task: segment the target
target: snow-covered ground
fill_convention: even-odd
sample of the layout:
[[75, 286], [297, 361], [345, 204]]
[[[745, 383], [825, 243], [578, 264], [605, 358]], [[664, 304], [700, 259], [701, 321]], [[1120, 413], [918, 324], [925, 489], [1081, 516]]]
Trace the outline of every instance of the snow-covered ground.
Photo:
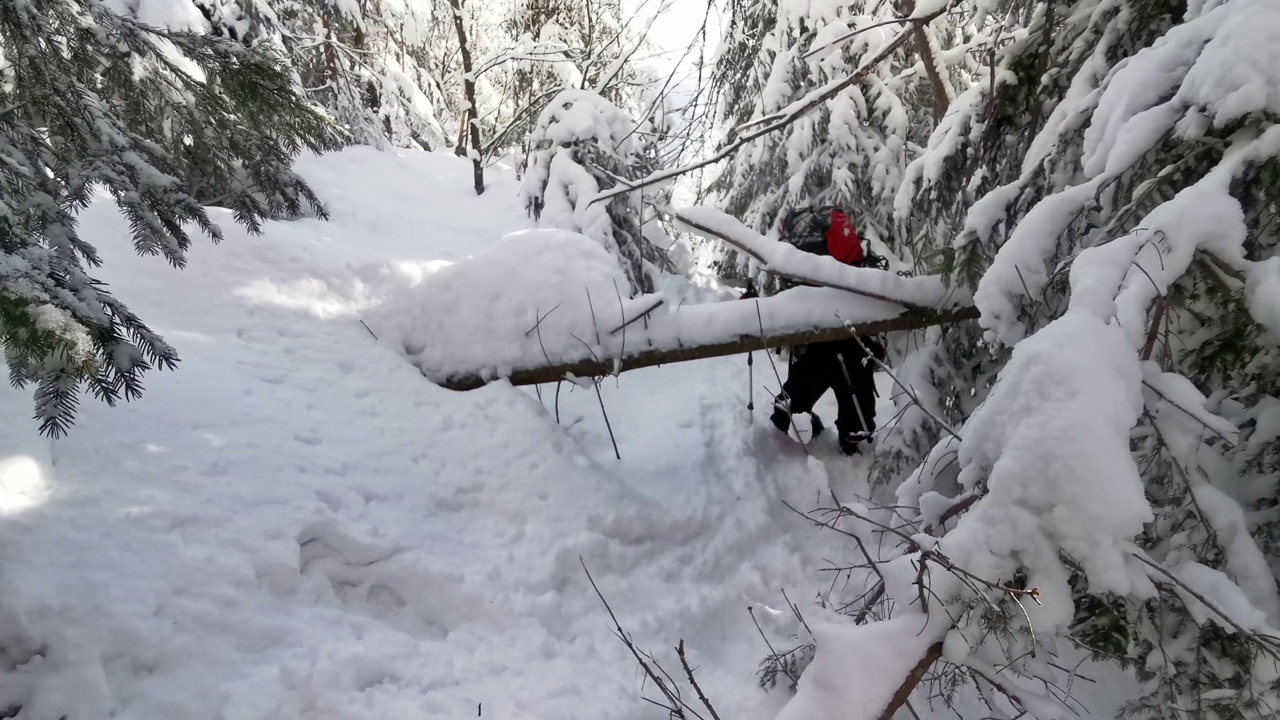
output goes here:
[[565, 387], [555, 422], [554, 388], [514, 388], [504, 383], [461, 394], [428, 383], [370, 318], [395, 315], [377, 278], [430, 276], [531, 225], [519, 207], [514, 179], [499, 180], [479, 199], [468, 190], [469, 164], [451, 156], [352, 149], [299, 165], [332, 211], [332, 220], [271, 223], [262, 237], [247, 237], [219, 210], [228, 240], [196, 247], [185, 272], [133, 255], [126, 225], [107, 202], [82, 214], [83, 233], [105, 256], [102, 280], [182, 352], [179, 371], [151, 374], [144, 399], [112, 409], [86, 398], [70, 437], [54, 442], [36, 436], [27, 392], [0, 388], [0, 646], [8, 672], [0, 675], [0, 707], [22, 705], [24, 719], [493, 718], [655, 718], [664, 713], [639, 699], [645, 684], [583, 572], [584, 562], [635, 642], [679, 674], [673, 648], [681, 638], [722, 718], [772, 718], [790, 693], [759, 691], [753, 672], [767, 650], [746, 610], [751, 606], [775, 645], [788, 643], [797, 626], [780, 590], [808, 612], [833, 588], [818, 567], [852, 557], [841, 537], [815, 528], [784, 506], [816, 507], [833, 486], [846, 497], [860, 491], [865, 462], [820, 450], [814, 458], [768, 425], [766, 387], [778, 385], [764, 356], [755, 355], [755, 419], [748, 417], [746, 358], [731, 357], [637, 371], [604, 383], [602, 396], [623, 459], [616, 460], [595, 391]]

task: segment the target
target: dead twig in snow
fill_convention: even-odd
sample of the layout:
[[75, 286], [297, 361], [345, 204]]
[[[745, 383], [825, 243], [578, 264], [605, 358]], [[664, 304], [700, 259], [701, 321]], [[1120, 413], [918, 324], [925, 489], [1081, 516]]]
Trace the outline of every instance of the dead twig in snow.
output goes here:
[[621, 296], [616, 278], [614, 281], [615, 293], [618, 301], [620, 313], [619, 317], [622, 324], [614, 332], [621, 330], [622, 332], [620, 356], [625, 356], [626, 342], [626, 336], [625, 327], [629, 324], [625, 319], [625, 308]]
[[718, 714], [695, 679], [693, 671], [687, 659], [683, 639], [681, 639], [676, 649], [681, 664], [686, 673], [689, 683], [694, 689], [700, 701], [708, 711], [713, 720], [720, 720]]
[[[790, 398], [785, 395], [784, 382], [780, 374], [771, 354], [766, 350], [764, 354], [768, 358], [778, 383], [779, 391], [778, 398], [785, 398], [786, 407], [789, 417], [793, 417], [790, 407]], [[794, 431], [795, 438], [807, 455], [809, 454], [808, 445], [801, 437], [799, 431], [792, 420], [789, 424], [788, 436]], [[765, 335], [760, 307], [758, 298], [754, 302], [759, 327], [762, 339]], [[795, 352], [790, 347], [787, 352]]]
[[783, 673], [791, 682], [793, 688], [797, 685], [798, 679], [788, 670], [786, 665], [783, 661], [784, 654], [779, 654], [772, 645], [755, 615], [753, 607], [748, 606], [748, 612], [752, 619], [754, 624], [769, 650], [771, 654], [770, 657], [776, 664], [777, 669]]
[[[663, 709], [669, 713], [669, 717], [678, 720], [689, 720], [691, 716], [697, 720], [708, 720], [701, 713], [682, 698], [676, 681], [651, 654], [638, 649], [630, 637], [622, 627], [615, 613], [590, 573], [581, 555], [580, 563], [593, 589], [601, 601], [613, 622], [615, 635], [623, 642], [641, 668], [648, 680], [656, 686], [666, 700], [666, 704], [642, 696], [643, 700]], [[688, 663], [682, 638], [676, 648], [679, 660], [700, 700], [711, 716], [711, 720], [721, 720], [709, 700], [695, 680], [692, 668]]]
[[597, 347], [601, 344], [601, 340], [599, 331], [599, 327], [593, 305], [589, 287], [586, 288], [586, 292], [596, 338]]
[[[665, 304], [665, 299], [658, 299], [649, 307], [643, 311], [612, 330], [608, 333], [611, 335], [615, 334], [623, 330], [628, 326], [640, 320], [645, 319], [660, 307]], [[625, 333], [624, 335], [624, 344], [625, 342]]]
[[593, 383], [606, 425], [613, 448], [615, 452], [616, 459], [621, 460], [620, 453], [602, 397], [599, 380], [594, 380]]
[[537, 317], [535, 324], [530, 329], [525, 332], [525, 337], [527, 337], [535, 331], [540, 331], [541, 323], [551, 314], [560, 307], [564, 303], [560, 302], [545, 314], [539, 314], [539, 310], [535, 309], [535, 314]]

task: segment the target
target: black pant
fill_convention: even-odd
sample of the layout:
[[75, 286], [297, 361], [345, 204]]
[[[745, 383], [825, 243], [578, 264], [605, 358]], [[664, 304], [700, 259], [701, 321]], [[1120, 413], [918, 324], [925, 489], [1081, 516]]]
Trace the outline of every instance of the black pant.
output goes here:
[[[810, 412], [821, 396], [829, 389], [834, 390], [838, 406], [837, 430], [843, 435], [855, 432], [872, 433], [875, 429], [875, 402], [874, 367], [863, 348], [855, 340], [842, 340], [799, 347], [778, 401], [785, 402], [789, 397], [791, 414]], [[863, 340], [870, 348], [869, 337]]]

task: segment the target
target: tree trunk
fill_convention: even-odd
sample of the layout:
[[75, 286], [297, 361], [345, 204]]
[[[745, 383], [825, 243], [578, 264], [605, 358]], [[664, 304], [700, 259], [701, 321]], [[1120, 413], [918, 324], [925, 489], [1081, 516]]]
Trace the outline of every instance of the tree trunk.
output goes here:
[[337, 52], [334, 46], [335, 39], [330, 16], [327, 10], [320, 13], [321, 22], [324, 33], [324, 41], [322, 47], [322, 52], [327, 80], [335, 93], [341, 79], [338, 63]]
[[[929, 43], [927, 32], [923, 23], [916, 23], [912, 33], [917, 53], [923, 65], [932, 89], [935, 120], [940, 121], [945, 115], [951, 100], [948, 89], [939, 72], [936, 62], [936, 58]], [[915, 11], [915, 0], [904, 0], [903, 4], [906, 14], [910, 17]]]
[[479, 131], [473, 62], [465, 26], [463, 11], [463, 0], [449, 0], [452, 10], [454, 25], [460, 48], [463, 71], [464, 98], [468, 105], [462, 119], [465, 124], [470, 146], [468, 153], [472, 159], [474, 187], [477, 195], [483, 194], [485, 190], [481, 139]]
[[[762, 335], [746, 335], [727, 341], [712, 342], [705, 344], [683, 344], [678, 337], [668, 347], [644, 347], [628, 351], [621, 357], [592, 357], [584, 350], [584, 358], [555, 365], [515, 368], [505, 377], [514, 385], [530, 385], [561, 381], [570, 376], [580, 378], [603, 376], [656, 365], [738, 354], [759, 350], [851, 338], [852, 334], [871, 335], [954, 323], [978, 318], [978, 310], [970, 306], [945, 311], [912, 310], [892, 319], [857, 324], [850, 330], [834, 315], [826, 326], [772, 333], [766, 328]], [[460, 391], [476, 389], [496, 379], [474, 374], [460, 374], [448, 377], [439, 384], [447, 388]]]

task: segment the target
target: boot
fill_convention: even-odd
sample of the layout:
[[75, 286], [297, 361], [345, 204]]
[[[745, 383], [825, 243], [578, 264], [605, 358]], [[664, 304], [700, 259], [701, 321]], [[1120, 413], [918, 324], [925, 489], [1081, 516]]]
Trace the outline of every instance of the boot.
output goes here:
[[839, 447], [844, 454], [850, 456], [861, 453], [860, 444], [864, 442], [870, 443], [870, 436], [867, 432], [856, 431], [858, 432], [841, 433], [839, 440]]
[[791, 424], [791, 415], [789, 409], [789, 401], [784, 398], [780, 398], [774, 401], [774, 408], [770, 418], [771, 421], [779, 431], [785, 434], [789, 431]]
[[816, 438], [824, 431], [825, 427], [820, 417], [815, 413], [810, 412], [811, 420], [811, 426], [812, 430], [811, 439]]

